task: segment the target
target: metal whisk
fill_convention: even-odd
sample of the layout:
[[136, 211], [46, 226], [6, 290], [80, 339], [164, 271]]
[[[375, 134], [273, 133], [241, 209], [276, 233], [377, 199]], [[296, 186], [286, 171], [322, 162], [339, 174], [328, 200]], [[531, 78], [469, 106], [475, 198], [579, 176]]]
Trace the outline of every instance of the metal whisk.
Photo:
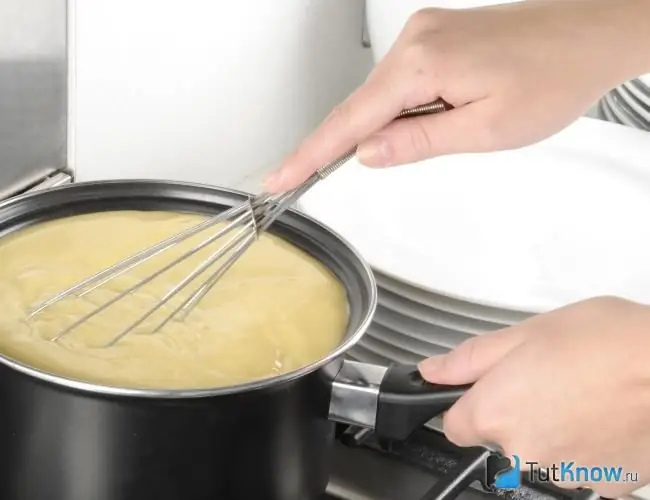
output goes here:
[[[152, 333], [156, 333], [174, 318], [183, 320], [257, 238], [286, 210], [319, 181], [330, 175], [353, 157], [356, 151], [356, 145], [350, 151], [318, 170], [297, 188], [278, 195], [262, 194], [251, 198], [245, 203], [227, 210], [135, 254], [91, 276], [78, 284], [66, 289], [44, 302], [30, 313], [28, 320], [70, 295], [81, 297], [179, 243], [222, 222], [231, 221], [193, 248], [75, 321], [50, 340], [57, 341], [90, 319], [183, 261], [230, 233], [235, 233], [226, 243], [220, 246], [189, 274], [171, 289], [151, 308], [130, 325], [101, 347], [111, 346], [130, 333], [182, 291], [198, 277], [223, 260], [194, 291], [153, 329]], [[437, 101], [402, 111], [397, 118], [404, 118], [439, 113], [450, 108], [442, 99]]]

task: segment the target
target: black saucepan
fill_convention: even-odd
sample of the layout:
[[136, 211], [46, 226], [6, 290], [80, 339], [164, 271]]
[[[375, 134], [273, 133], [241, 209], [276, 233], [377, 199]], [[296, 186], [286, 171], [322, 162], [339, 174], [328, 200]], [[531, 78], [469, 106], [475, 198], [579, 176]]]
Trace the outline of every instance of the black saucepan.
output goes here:
[[[450, 407], [467, 388], [436, 386], [423, 382], [414, 366], [379, 367], [343, 360], [343, 354], [362, 338], [374, 314], [377, 290], [371, 270], [353, 248], [330, 230], [304, 215], [289, 211], [271, 230], [326, 264], [345, 285], [349, 297], [350, 320], [346, 336], [336, 350], [310, 366], [288, 374], [243, 385], [211, 390], [163, 391], [123, 389], [91, 384], [47, 374], [0, 355], [0, 499], [12, 500], [316, 500], [326, 489], [336, 421], [369, 427], [382, 437], [401, 440], [422, 424]], [[119, 181], [75, 184], [14, 198], [0, 204], [0, 235], [43, 221], [84, 213], [111, 210], [166, 210], [212, 214], [245, 200], [244, 194], [204, 186], [169, 182]]]

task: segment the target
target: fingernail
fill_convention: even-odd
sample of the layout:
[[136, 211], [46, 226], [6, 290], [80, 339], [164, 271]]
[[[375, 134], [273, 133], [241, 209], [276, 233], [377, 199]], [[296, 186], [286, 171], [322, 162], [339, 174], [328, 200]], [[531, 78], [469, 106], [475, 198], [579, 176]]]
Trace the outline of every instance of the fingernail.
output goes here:
[[284, 175], [282, 170], [273, 172], [265, 178], [264, 182], [263, 180], [263, 185], [266, 190], [272, 191], [276, 190], [281, 187], [281, 185]]
[[390, 145], [385, 139], [379, 138], [374, 138], [360, 145], [356, 154], [359, 161], [364, 165], [373, 167], [380, 167], [389, 166], [391, 162], [392, 151]]
[[423, 374], [430, 375], [434, 374], [442, 368], [444, 361], [445, 355], [439, 355], [437, 356], [431, 357], [424, 360], [418, 364], [418, 368]]

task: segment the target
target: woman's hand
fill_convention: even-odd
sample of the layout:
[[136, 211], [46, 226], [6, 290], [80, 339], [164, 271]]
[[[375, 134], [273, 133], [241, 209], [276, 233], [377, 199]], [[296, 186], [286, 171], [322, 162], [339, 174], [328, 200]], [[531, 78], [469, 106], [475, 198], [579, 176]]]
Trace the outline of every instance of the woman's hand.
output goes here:
[[[604, 496], [613, 498], [639, 488], [650, 481], [650, 307], [614, 298], [597, 298], [534, 317], [516, 326], [472, 339], [448, 354], [424, 361], [420, 367], [423, 377], [432, 383], [451, 384], [477, 383], [444, 415], [444, 430], [449, 439], [461, 446], [498, 444], [508, 456], [519, 455], [522, 467], [527, 462], [535, 462], [544, 468], [574, 462], [574, 467], [622, 467], [624, 480], [627, 472], [638, 474], [638, 481], [632, 475], [627, 482], [603, 482], [573, 484], [567, 483], [563, 487], [587, 486]], [[571, 476], [556, 476], [556, 480], [571, 481]]]
[[[650, 52], [638, 49], [650, 46], [650, 1], [642, 0], [528, 0], [520, 3], [465, 10], [425, 9], [413, 15], [391, 50], [377, 66], [364, 84], [337, 108], [266, 183], [268, 191], [279, 192], [295, 187], [317, 169], [360, 143], [357, 156], [365, 165], [379, 167], [417, 161], [429, 157], [454, 153], [482, 152], [520, 147], [546, 138], [575, 120], [613, 86], [650, 70]], [[423, 117], [388, 125], [402, 109], [433, 101], [442, 98], [457, 109], [435, 116]]]

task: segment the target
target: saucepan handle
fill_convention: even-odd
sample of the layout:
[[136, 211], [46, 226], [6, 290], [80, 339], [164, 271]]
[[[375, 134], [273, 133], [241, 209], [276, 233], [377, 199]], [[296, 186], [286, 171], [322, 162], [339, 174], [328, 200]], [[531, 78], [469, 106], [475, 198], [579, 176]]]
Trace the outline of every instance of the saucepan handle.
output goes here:
[[448, 410], [472, 385], [453, 386], [432, 384], [422, 378], [417, 366], [395, 364], [385, 367], [345, 360], [333, 382], [330, 410], [330, 418], [336, 421], [364, 427], [372, 429], [378, 437], [393, 440], [405, 440], [416, 430], [433, 418]]
[[417, 367], [413, 365], [390, 365], [379, 388], [378, 406], [376, 417], [375, 432], [379, 437], [402, 440], [407, 438], [410, 434], [430, 420], [446, 411], [469, 389], [470, 385], [454, 386], [431, 384], [423, 379]]

